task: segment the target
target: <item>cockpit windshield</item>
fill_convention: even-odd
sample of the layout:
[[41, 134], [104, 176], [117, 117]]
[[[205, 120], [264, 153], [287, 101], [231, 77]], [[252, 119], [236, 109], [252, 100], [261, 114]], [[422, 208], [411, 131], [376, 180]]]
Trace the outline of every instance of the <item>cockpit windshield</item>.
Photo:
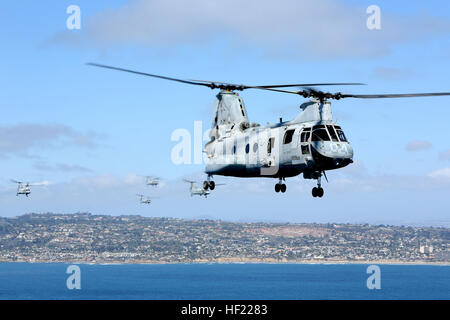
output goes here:
[[317, 125], [313, 127], [312, 137], [311, 141], [320, 141], [347, 142], [347, 140], [340, 126], [325, 125]]
[[313, 127], [312, 140], [313, 141], [331, 141], [331, 140], [324, 125], [317, 125]]

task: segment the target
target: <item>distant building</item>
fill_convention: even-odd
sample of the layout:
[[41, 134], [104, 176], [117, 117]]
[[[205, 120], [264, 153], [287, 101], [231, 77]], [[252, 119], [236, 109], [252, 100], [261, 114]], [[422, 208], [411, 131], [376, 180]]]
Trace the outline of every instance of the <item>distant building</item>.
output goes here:
[[433, 248], [432, 244], [428, 241], [426, 241], [425, 244], [423, 244], [419, 243], [419, 251], [420, 253], [429, 255], [433, 253]]

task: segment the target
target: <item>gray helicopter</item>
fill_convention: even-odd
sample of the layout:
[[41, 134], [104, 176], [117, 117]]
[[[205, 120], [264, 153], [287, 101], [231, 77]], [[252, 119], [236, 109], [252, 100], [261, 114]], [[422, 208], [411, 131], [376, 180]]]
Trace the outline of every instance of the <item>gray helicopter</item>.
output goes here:
[[[216, 96], [214, 117], [210, 133], [210, 140], [203, 149], [208, 158], [205, 170], [207, 177], [203, 184], [204, 191], [215, 190], [215, 184], [212, 179], [214, 175], [241, 177], [262, 177], [279, 179], [274, 188], [277, 193], [286, 191], [285, 179], [302, 174], [304, 179], [317, 179], [317, 186], [312, 189], [312, 197], [321, 197], [325, 194], [322, 185], [322, 175], [328, 181], [326, 171], [345, 167], [353, 162], [353, 149], [342, 128], [333, 120], [330, 100], [338, 100], [346, 98], [368, 99], [387, 98], [405, 98], [435, 96], [449, 96], [450, 92], [399, 94], [357, 94], [333, 93], [312, 89], [317, 86], [333, 86], [364, 85], [360, 83], [319, 83], [252, 86], [200, 80], [185, 80], [92, 63], [88, 65], [188, 84], [207, 87], [211, 89], [221, 89]], [[264, 126], [254, 123], [250, 123], [243, 100], [236, 91], [242, 91], [249, 89], [254, 89], [291, 94], [312, 99], [300, 105], [301, 112], [292, 120]], [[299, 88], [295, 91], [285, 88]]]
[[147, 176], [146, 177], [146, 185], [153, 186], [158, 186], [160, 182], [160, 178], [159, 177]]
[[28, 182], [26, 183], [12, 179], [11, 178], [11, 182], [18, 184], [16, 195], [17, 196], [22, 195], [26, 195], [24, 196], [29, 197], [29, 195], [31, 192], [31, 186], [42, 186], [47, 184], [45, 183], [30, 183]]
[[[206, 189], [205, 187], [202, 188], [197, 185], [195, 181], [188, 180], [184, 179], [185, 182], [190, 183], [190, 193], [191, 197], [195, 195], [204, 196], [205, 196], [205, 199], [210, 193], [210, 192], [207, 187]], [[213, 184], [216, 186], [225, 185], [223, 184]]]
[[137, 194], [137, 196], [140, 198], [139, 201], [141, 204], [150, 204], [152, 202], [150, 197], [145, 197], [145, 196], [141, 194]]

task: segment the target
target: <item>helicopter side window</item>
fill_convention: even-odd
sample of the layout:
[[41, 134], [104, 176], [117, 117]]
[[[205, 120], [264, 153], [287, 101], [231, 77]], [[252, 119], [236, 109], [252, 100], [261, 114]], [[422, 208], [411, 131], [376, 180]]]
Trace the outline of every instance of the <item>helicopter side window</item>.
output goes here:
[[313, 131], [312, 136], [312, 141], [330, 141], [330, 137], [329, 137], [327, 132], [325, 128], [321, 129], [317, 129]]
[[295, 129], [291, 130], [286, 131], [285, 136], [284, 134], [283, 144], [288, 144], [292, 142], [293, 134], [294, 136]]
[[245, 117], [245, 113], [243, 107], [241, 99], [240, 101], [239, 99], [241, 112], [243, 117]]
[[337, 142], [339, 141], [337, 136], [334, 130], [333, 126], [329, 125], [326, 126], [331, 137], [332, 141]]
[[267, 153], [270, 154], [271, 154], [271, 152], [274, 147], [275, 138], [270, 138], [268, 142], [267, 149]]

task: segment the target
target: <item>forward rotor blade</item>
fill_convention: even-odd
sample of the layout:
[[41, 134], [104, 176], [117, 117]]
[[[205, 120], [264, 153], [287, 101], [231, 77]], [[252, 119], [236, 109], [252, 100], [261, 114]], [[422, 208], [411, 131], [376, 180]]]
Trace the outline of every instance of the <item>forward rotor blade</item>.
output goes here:
[[23, 183], [23, 182], [12, 179], [10, 179], [11, 182], [20, 184]]
[[449, 96], [450, 92], [440, 92], [436, 93], [422, 93], [400, 94], [372, 94], [368, 95], [360, 94], [341, 94], [341, 98], [358, 98], [365, 99], [386, 98], [404, 98], [417, 97], [438, 96]]

